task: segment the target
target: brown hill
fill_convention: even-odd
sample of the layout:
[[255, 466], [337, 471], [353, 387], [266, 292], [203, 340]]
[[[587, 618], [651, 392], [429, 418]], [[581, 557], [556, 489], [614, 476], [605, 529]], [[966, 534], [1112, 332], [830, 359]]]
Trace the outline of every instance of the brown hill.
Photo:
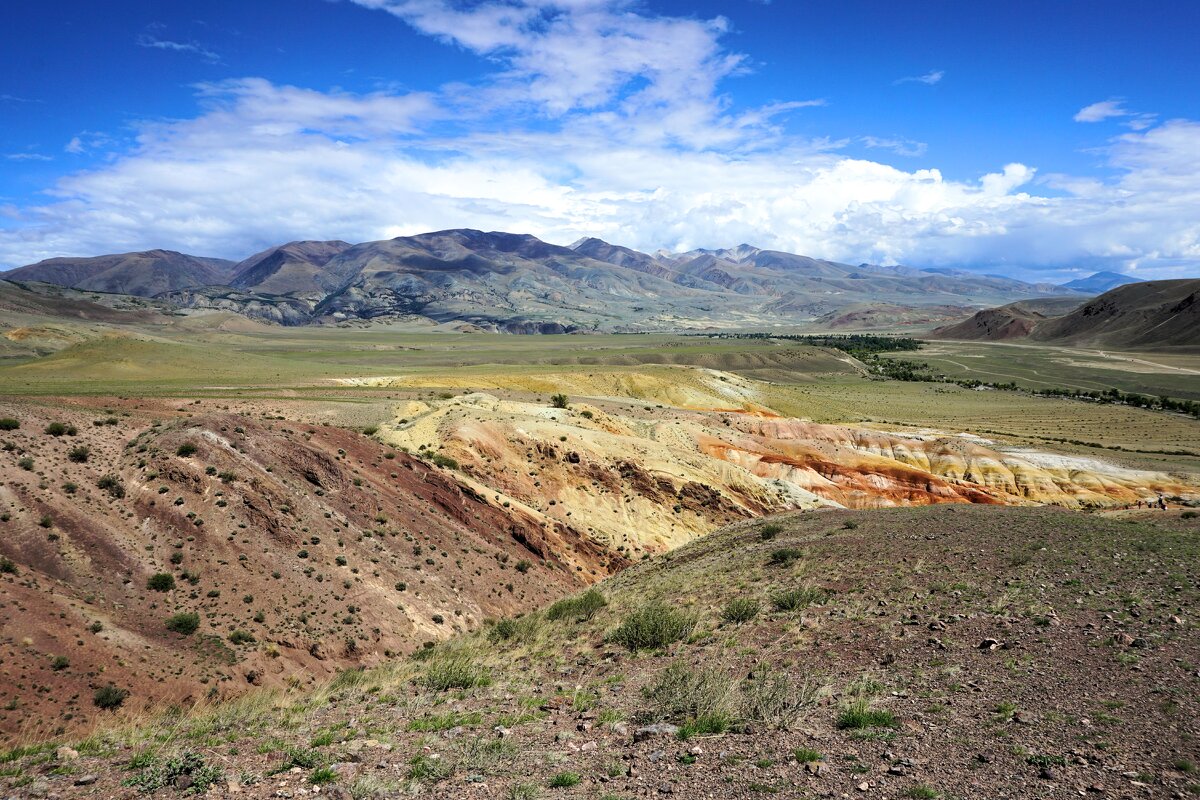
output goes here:
[[147, 251], [82, 258], [74, 257], [53, 258], [6, 272], [2, 276], [8, 281], [37, 281], [89, 290], [150, 297], [165, 292], [188, 287], [226, 283], [232, 275], [233, 262], [227, 260], [193, 256], [166, 250]]
[[[218, 413], [184, 416], [167, 407], [135, 409], [130, 402], [127, 412], [98, 415], [81, 408], [2, 404], [0, 416], [19, 419], [20, 429], [0, 434], [0, 509], [0, 637], [6, 654], [0, 666], [0, 732], [14, 734], [36, 724], [42, 734], [86, 727], [93, 719], [92, 691], [111, 684], [130, 692], [130, 708], [237, 694], [252, 686], [310, 682], [349, 666], [369, 664], [480, 624], [483, 619], [523, 611], [605, 575], [626, 561], [606, 553], [567, 524], [546, 525], [526, 513], [490, 502], [454, 476], [353, 431]], [[197, 630], [187, 635], [168, 630], [169, 617], [197, 613]], [[53, 421], [74, 427], [75, 435], [52, 436], [42, 430]], [[158, 572], [173, 588], [155, 592], [147, 582]], [[176, 418], [154, 424], [150, 414]]]
[[1200, 346], [1200, 279], [1140, 282], [1117, 287], [1084, 304], [1065, 316], [1038, 325], [1030, 336], [1034, 340], [1060, 343], [1085, 344], [1118, 348], [1191, 347]]
[[931, 338], [955, 340], [1000, 341], [1028, 337], [1038, 325], [1057, 316], [1068, 313], [1080, 304], [1079, 298], [1066, 297], [1062, 298], [1041, 298], [1016, 302], [1001, 307], [980, 310], [967, 320], [937, 328], [930, 334]]

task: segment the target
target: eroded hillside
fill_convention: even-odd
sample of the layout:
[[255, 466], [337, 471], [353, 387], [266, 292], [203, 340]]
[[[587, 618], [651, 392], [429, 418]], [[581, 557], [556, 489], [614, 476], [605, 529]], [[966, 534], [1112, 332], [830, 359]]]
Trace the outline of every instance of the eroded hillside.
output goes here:
[[[548, 522], [570, 524], [623, 553], [663, 552], [740, 517], [823, 506], [861, 508], [948, 503], [1019, 505], [1048, 503], [1071, 508], [1100, 508], [1128, 505], [1160, 495], [1195, 495], [1200, 489], [1194, 476], [1131, 470], [1096, 459], [1071, 458], [1033, 450], [1006, 450], [983, 438], [938, 431], [886, 431], [864, 426], [822, 424], [776, 415], [769, 407], [764, 384], [720, 371], [680, 368], [659, 371], [579, 372], [524, 375], [514, 373], [375, 379], [390, 386], [486, 386], [496, 391], [526, 390], [524, 400], [478, 392], [403, 404], [379, 435], [407, 450], [451, 459], [474, 484], [498, 502], [508, 502]], [[548, 396], [557, 390], [567, 393], [568, 408], [555, 408]]]
[[0, 557], [0, 636], [5, 652], [0, 669], [0, 732], [42, 734], [85, 727], [94, 719], [93, 691], [111, 685], [129, 693], [128, 708], [236, 694], [252, 686], [308, 683], [355, 664], [369, 664], [478, 625], [485, 618], [532, 608], [625, 564], [571, 527], [487, 501], [451, 473], [395, 451], [355, 431], [219, 412], [188, 414], [191, 405], [148, 409], [116, 400], [111, 410], [95, 412], [76, 406], [1, 405], [0, 417], [18, 420], [20, 428], [0, 432]]

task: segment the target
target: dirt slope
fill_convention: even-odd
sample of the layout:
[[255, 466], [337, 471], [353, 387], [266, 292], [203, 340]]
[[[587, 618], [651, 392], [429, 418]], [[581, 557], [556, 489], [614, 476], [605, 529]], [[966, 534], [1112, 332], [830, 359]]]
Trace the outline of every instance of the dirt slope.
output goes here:
[[[0, 732], [76, 730], [93, 722], [92, 690], [111, 683], [131, 691], [129, 706], [238, 694], [252, 685], [305, 683], [351, 665], [373, 663], [479, 624], [484, 618], [531, 608], [624, 564], [565, 524], [548, 525], [530, 515], [489, 502], [449, 474], [352, 431], [221, 413], [192, 416], [162, 407], [152, 412], [171, 421], [154, 425], [149, 412], [113, 413], [2, 404], [0, 416], [20, 419], [21, 429], [0, 433], [0, 553], [16, 570], [0, 579], [0, 637], [6, 653], [0, 666]], [[166, 630], [166, 618], [183, 611], [200, 614], [198, 631], [186, 636]], [[175, 588], [164, 592], [148, 590], [148, 578], [159, 572], [171, 575]], [[42, 431], [53, 420], [76, 428], [75, 435], [50, 436]], [[72, 461], [71, 451], [87, 447], [86, 462]], [[230, 641], [233, 631], [249, 633], [251, 642]], [[194, 455], [175, 455], [182, 444], [196, 448]], [[55, 669], [54, 657], [66, 656], [69, 665]]]

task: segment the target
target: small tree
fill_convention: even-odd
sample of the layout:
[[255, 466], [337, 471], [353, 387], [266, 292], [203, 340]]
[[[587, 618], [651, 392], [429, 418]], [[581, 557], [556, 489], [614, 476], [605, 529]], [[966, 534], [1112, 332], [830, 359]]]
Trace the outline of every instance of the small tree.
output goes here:
[[555, 408], [564, 409], [568, 408], [568, 397], [564, 394], [559, 393], [552, 396], [551, 399], [552, 406]]

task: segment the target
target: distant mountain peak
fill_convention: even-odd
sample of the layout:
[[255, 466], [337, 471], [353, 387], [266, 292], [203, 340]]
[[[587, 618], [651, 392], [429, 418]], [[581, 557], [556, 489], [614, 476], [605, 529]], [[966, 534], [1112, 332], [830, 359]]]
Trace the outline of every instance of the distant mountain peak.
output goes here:
[[1084, 292], [1101, 293], [1120, 286], [1135, 283], [1144, 282], [1144, 279], [1138, 278], [1114, 271], [1099, 271], [1084, 278], [1080, 278], [1061, 284], [1060, 287], [1071, 290]]

